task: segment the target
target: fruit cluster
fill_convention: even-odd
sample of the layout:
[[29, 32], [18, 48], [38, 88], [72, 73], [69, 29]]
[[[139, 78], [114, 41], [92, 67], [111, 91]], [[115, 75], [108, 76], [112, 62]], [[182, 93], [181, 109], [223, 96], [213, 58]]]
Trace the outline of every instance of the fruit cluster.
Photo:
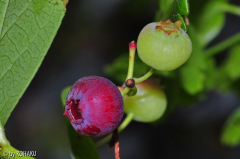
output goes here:
[[[67, 116], [75, 130], [82, 135], [94, 137], [105, 135], [111, 132], [118, 127], [122, 119], [124, 112], [133, 118], [133, 120], [141, 122], [152, 122], [158, 120], [163, 114], [167, 106], [167, 102], [165, 94], [161, 87], [147, 79], [152, 75], [155, 70], [166, 71], [174, 70], [184, 64], [190, 56], [192, 51], [192, 44], [190, 39], [186, 32], [181, 27], [181, 21], [177, 21], [173, 24], [170, 20], [147, 24], [140, 33], [137, 41], [138, 47], [135, 42], [129, 43], [129, 67], [126, 81], [124, 85], [119, 88], [106, 78], [94, 76], [85, 77], [80, 79], [73, 85], [68, 94], [66, 101], [64, 115]], [[134, 62], [134, 58], [136, 49], [138, 50], [138, 54], [143, 62], [152, 67], [152, 69], [145, 75], [139, 78], [133, 78]]]

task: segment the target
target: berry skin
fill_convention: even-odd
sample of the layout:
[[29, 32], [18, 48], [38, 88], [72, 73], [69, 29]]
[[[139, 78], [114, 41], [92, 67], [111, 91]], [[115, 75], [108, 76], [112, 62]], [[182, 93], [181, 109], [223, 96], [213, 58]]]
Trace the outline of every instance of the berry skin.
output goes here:
[[126, 114], [130, 113], [134, 113], [134, 119], [135, 121], [144, 122], [152, 122], [158, 119], [162, 116], [165, 111], [167, 104], [167, 102], [165, 94], [161, 88], [157, 85], [154, 83], [150, 81], [145, 81], [136, 85], [137, 89], [138, 90], [136, 95], [134, 96], [129, 96], [131, 97], [125, 96], [124, 99], [124, 105]]
[[190, 38], [184, 30], [180, 28], [181, 24], [181, 21], [177, 21], [173, 23], [169, 20], [163, 21], [151, 23], [145, 26], [140, 33], [138, 38], [137, 45], [138, 54], [140, 58], [143, 62], [157, 70], [166, 71], [170, 71], [175, 69], [179, 67], [187, 61], [191, 54], [192, 50], [192, 44]]
[[102, 77], [93, 76], [89, 76], [80, 79], [73, 85], [68, 94], [66, 101], [65, 107], [65, 111], [64, 115], [68, 117], [74, 129], [79, 133], [85, 136], [89, 136], [94, 137], [101, 136], [109, 133], [113, 131], [119, 124], [123, 116], [124, 112], [123, 100], [120, 92], [116, 86], [112, 82], [107, 79]]

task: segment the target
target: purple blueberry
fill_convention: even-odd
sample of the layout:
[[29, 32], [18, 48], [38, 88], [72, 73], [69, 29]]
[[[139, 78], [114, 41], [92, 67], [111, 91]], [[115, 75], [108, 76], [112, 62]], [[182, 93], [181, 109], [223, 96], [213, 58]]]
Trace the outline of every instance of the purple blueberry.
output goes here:
[[120, 122], [123, 116], [124, 112], [123, 99], [120, 92], [116, 86], [109, 80], [105, 78], [101, 77], [93, 76], [89, 76], [80, 79], [73, 85], [68, 94], [65, 106], [65, 110], [64, 115], [68, 117], [74, 129], [79, 133], [85, 136], [93, 136], [91, 137], [101, 136], [109, 133], [116, 129]]

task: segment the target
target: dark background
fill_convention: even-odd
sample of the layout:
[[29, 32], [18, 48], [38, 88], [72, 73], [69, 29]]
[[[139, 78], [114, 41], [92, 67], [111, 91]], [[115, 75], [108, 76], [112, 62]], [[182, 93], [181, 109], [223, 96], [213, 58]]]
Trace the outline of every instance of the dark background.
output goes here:
[[[103, 71], [103, 67], [107, 64], [111, 63], [117, 56], [128, 51], [128, 43], [133, 40], [137, 40], [138, 35], [143, 26], [153, 21], [155, 14], [158, 9], [158, 0], [83, 0], [79, 1], [75, 0], [71, 0], [67, 6], [67, 12], [62, 24], [54, 41], [39, 70], [7, 122], [5, 129], [7, 137], [13, 146], [21, 150], [36, 150], [39, 159], [68, 159], [70, 150], [68, 138], [63, 116], [62, 106], [60, 98], [61, 90], [65, 87], [71, 85], [79, 78], [90, 75], [95, 75], [108, 77]], [[240, 100], [236, 95], [230, 92], [223, 94], [213, 91], [209, 92], [207, 97], [190, 107], [178, 107], [168, 118], [165, 122], [156, 127], [146, 124], [136, 122], [132, 122], [120, 135], [120, 154], [122, 159], [171, 159], [175, 158], [182, 159], [240, 159], [240, 147], [230, 148], [224, 146], [220, 144], [220, 137], [222, 126], [231, 112], [240, 105]], [[226, 23], [221, 33], [211, 44], [217, 43], [239, 31], [240, 25], [240, 18], [234, 15], [226, 14]], [[110, 149], [106, 144], [98, 149], [101, 159], [114, 159], [114, 149]], [[224, 53], [218, 56], [224, 59]], [[234, 3], [240, 5], [237, 0]]]

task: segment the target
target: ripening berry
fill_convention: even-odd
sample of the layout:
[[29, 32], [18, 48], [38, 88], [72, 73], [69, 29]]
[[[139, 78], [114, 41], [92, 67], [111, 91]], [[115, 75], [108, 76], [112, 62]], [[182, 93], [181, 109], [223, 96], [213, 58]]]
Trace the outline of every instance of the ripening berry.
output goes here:
[[122, 118], [124, 113], [123, 100], [120, 92], [116, 86], [112, 82], [107, 79], [102, 77], [93, 76], [89, 76], [80, 79], [73, 85], [68, 94], [65, 106], [65, 111], [64, 115], [68, 117], [74, 129], [79, 133], [85, 136], [92, 136], [92, 137], [104, 135], [109, 133], [113, 131], [119, 124]]
[[138, 54], [140, 58], [143, 62], [157, 70], [166, 71], [170, 71], [175, 69], [179, 67], [186, 62], [189, 58], [191, 54], [192, 50], [192, 44], [191, 40], [188, 35], [184, 30], [180, 28], [181, 26], [181, 22], [180, 20], [173, 23], [169, 20], [163, 21], [151, 23], [145, 26], [140, 33], [138, 38], [137, 45]]
[[161, 117], [165, 111], [166, 110], [167, 102], [166, 97], [164, 92], [159, 86], [154, 83], [150, 81], [145, 81], [136, 85], [137, 89], [137, 94], [134, 96], [124, 96], [124, 103], [125, 111], [128, 115], [128, 113], [133, 113], [134, 115], [134, 119], [135, 121], [144, 122], [151, 122], [155, 121]]

